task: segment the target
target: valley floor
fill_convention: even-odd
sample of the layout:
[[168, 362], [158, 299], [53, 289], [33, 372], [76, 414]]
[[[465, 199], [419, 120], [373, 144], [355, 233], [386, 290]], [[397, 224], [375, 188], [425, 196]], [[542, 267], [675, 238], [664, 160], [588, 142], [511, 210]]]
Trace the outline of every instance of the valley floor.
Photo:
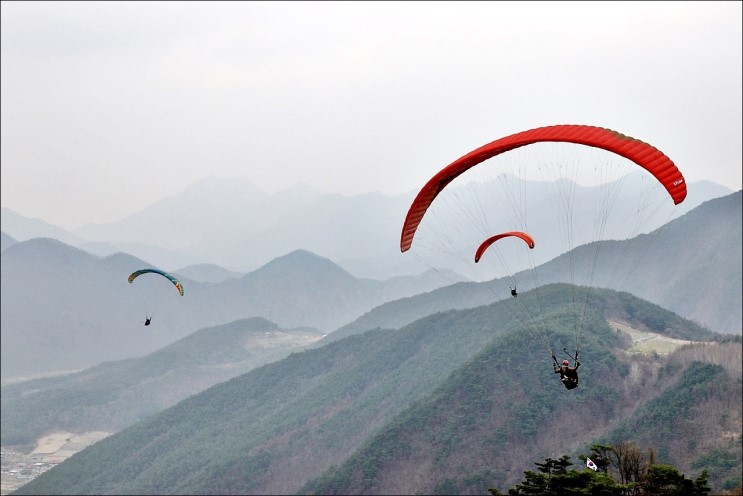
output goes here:
[[28, 482], [84, 448], [108, 436], [109, 432], [95, 431], [81, 434], [74, 434], [67, 432], [60, 432], [38, 439], [36, 448], [30, 453], [22, 453], [10, 447], [2, 447], [2, 471], [0, 475], [0, 495], [8, 495]]

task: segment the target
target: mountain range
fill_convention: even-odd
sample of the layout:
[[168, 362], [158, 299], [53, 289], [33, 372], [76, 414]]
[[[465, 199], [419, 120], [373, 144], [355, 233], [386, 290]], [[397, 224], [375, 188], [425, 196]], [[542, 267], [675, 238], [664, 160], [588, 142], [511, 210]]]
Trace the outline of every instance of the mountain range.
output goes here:
[[[38, 219], [30, 219], [4, 207], [1, 212], [2, 231], [21, 242], [34, 237], [50, 237], [100, 256], [121, 252], [130, 254], [164, 270], [176, 271], [188, 265], [213, 264], [232, 272], [245, 273], [255, 270], [278, 257], [300, 249], [309, 251], [333, 261], [356, 278], [387, 279], [402, 275], [416, 275], [433, 267], [458, 271], [462, 266], [452, 265], [450, 260], [425, 261], [399, 254], [400, 229], [414, 194], [388, 196], [377, 193], [354, 195], [325, 194], [301, 184], [277, 193], [265, 193], [243, 178], [208, 178], [197, 182], [175, 195], [161, 200], [121, 220], [104, 224], [88, 224], [69, 232]], [[554, 204], [546, 200], [554, 195], [555, 183], [528, 181], [521, 186], [533, 192], [528, 211], [532, 227], [544, 239], [559, 239], [552, 212]], [[673, 216], [683, 215], [705, 201], [730, 194], [731, 190], [713, 183], [703, 181], [689, 184], [687, 199], [673, 209]], [[484, 199], [478, 207], [489, 212], [491, 225], [511, 225], [502, 203], [476, 186], [452, 186], [452, 193], [460, 190]], [[594, 215], [590, 209], [574, 211], [574, 246], [589, 242], [596, 226]], [[642, 191], [643, 174], [637, 173], [624, 180], [614, 200], [617, 210], [629, 208], [636, 201], [633, 189]], [[575, 204], [592, 203], [590, 199], [601, 193], [601, 188], [580, 186], [570, 183], [560, 187], [572, 190]], [[553, 259], [567, 249], [557, 244], [540, 244], [535, 256], [537, 265]], [[650, 232], [666, 222], [672, 205], [664, 205], [644, 221], [645, 232]], [[617, 214], [615, 221], [604, 227], [610, 232], [627, 221], [623, 215]]]
[[[136, 270], [148, 267], [149, 263], [124, 253], [100, 257], [50, 238], [34, 238], [13, 244], [3, 251], [0, 280], [3, 311], [0, 315], [2, 338], [2, 380], [83, 369], [105, 361], [142, 356], [203, 328], [251, 317], [264, 317], [285, 328], [312, 327], [328, 333], [385, 301], [428, 291], [449, 281], [434, 272], [408, 277], [402, 276], [383, 281], [354, 278], [329, 260], [302, 250], [279, 257], [251, 273], [217, 282], [197, 282], [176, 273], [186, 291], [180, 297], [169, 281], [158, 276], [142, 276], [129, 285], [126, 277]], [[153, 317], [151, 327], [142, 326], [145, 315]]]
[[[438, 312], [399, 329], [378, 329], [336, 340], [315, 349], [299, 352], [204, 390], [89, 447], [20, 488], [16, 494], [481, 494], [491, 487], [507, 489], [537, 460], [566, 454], [576, 457], [595, 443], [631, 442], [656, 451], [658, 460], [678, 467], [691, 478], [707, 469], [713, 490], [739, 487], [741, 451], [741, 339], [718, 335], [659, 307], [625, 293], [603, 290], [595, 292], [587, 318], [590, 330], [581, 340], [581, 387], [568, 393], [553, 373], [548, 354], [512, 314], [513, 298], [470, 309]], [[557, 346], [573, 343], [571, 286], [552, 285], [521, 293], [518, 298], [542, 301], [549, 323], [551, 341]], [[683, 347], [668, 355], [631, 354], [634, 340], [615, 326], [620, 321], [633, 329], [709, 344]]]
[[[158, 286], [151, 280], [133, 285], [125, 283], [126, 275], [149, 264], [124, 252], [101, 257], [52, 239], [36, 238], [9, 245], [2, 253], [2, 313], [0, 317], [3, 345], [1, 352], [3, 380], [24, 376], [85, 369], [103, 361], [142, 356], [205, 327], [251, 317], [264, 317], [284, 328], [311, 327], [340, 336], [352, 329], [363, 331], [378, 326], [399, 327], [436, 311], [487, 304], [508, 295], [501, 280], [484, 283], [461, 282], [452, 285], [452, 275], [433, 271], [417, 276], [402, 276], [383, 281], [355, 278], [329, 259], [301, 250], [279, 257], [249, 274], [204, 283], [180, 276], [187, 292], [179, 298], [168, 282]], [[720, 332], [741, 333], [741, 192], [707, 202], [650, 234], [623, 241], [607, 241], [578, 248], [522, 275], [523, 290], [535, 287], [534, 283], [562, 282], [630, 291]], [[155, 312], [154, 327], [141, 326], [145, 314]], [[619, 277], [614, 275], [617, 267], [625, 268]]]
[[[19, 494], [59, 493], [258, 494], [440, 493], [481, 494], [489, 487], [508, 488], [537, 460], [568, 454], [576, 458], [594, 443], [633, 442], [656, 451], [662, 462], [674, 464], [692, 476], [709, 469], [714, 490], [740, 487], [741, 443], [741, 191], [706, 202], [654, 231], [629, 239], [588, 243], [535, 268], [518, 273], [519, 297], [510, 297], [505, 280], [451, 282], [451, 275], [430, 271], [425, 278], [357, 279], [331, 260], [304, 249], [291, 252], [245, 274], [210, 264], [196, 264], [177, 274], [187, 291], [181, 299], [169, 282], [151, 287], [125, 284], [123, 277], [146, 262], [126, 253], [99, 256], [47, 237], [22, 241], [3, 235], [2, 270], [2, 366], [15, 367], [15, 374], [3, 373], [3, 377], [86, 369], [76, 373], [3, 386], [3, 432], [29, 442], [40, 430], [102, 425], [116, 432], [19, 489]], [[552, 373], [547, 348], [581, 347], [581, 387], [573, 393], [569, 414], [555, 409], [567, 394]], [[708, 343], [680, 348], [671, 354], [634, 352], [636, 340], [622, 331], [625, 327], [674, 340]], [[287, 337], [284, 348], [246, 358], [266, 332]], [[142, 327], [140, 303], [157, 308], [152, 327]]]
[[[741, 259], [743, 244], [741, 232], [743, 195], [739, 192], [709, 201], [653, 232], [627, 241], [606, 241], [582, 246], [543, 265], [516, 275], [523, 289], [533, 289], [535, 280], [542, 284], [565, 282], [626, 291], [653, 302], [718, 332], [740, 334], [743, 326], [743, 270]], [[485, 283], [463, 282], [383, 304], [336, 331], [328, 338], [336, 338], [377, 327], [401, 327], [438, 310], [465, 308], [481, 305], [508, 294], [508, 283], [496, 279]]]

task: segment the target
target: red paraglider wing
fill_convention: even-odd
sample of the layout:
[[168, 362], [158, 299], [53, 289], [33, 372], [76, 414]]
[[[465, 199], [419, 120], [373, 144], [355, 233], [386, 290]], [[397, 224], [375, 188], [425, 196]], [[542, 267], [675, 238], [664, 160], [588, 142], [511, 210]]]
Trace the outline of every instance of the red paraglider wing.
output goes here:
[[533, 249], [535, 245], [533, 238], [529, 234], [522, 232], [514, 231], [512, 232], [507, 232], [492, 236], [484, 241], [478, 248], [476, 252], [475, 258], [475, 262], [477, 263], [486, 250], [496, 241], [503, 238], [513, 236], [517, 237], [525, 241], [530, 249]]
[[416, 231], [426, 211], [438, 194], [454, 179], [472, 167], [492, 157], [517, 148], [539, 142], [567, 142], [604, 149], [624, 157], [644, 168], [649, 172], [665, 187], [675, 204], [681, 203], [687, 194], [685, 181], [681, 173], [670, 158], [651, 145], [636, 139], [606, 128], [582, 125], [555, 125], [528, 130], [499, 139], [470, 152], [447, 166], [430, 179], [419, 192], [408, 211], [402, 230], [400, 248], [403, 253], [410, 248]]

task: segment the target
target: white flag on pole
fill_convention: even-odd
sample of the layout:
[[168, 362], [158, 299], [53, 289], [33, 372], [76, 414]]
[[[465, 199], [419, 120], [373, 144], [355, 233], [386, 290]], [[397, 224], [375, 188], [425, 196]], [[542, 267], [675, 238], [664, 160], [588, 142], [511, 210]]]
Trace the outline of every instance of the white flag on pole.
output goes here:
[[587, 463], [587, 467], [595, 471], [597, 471], [597, 465], [589, 458], [587, 458], [586, 465]]

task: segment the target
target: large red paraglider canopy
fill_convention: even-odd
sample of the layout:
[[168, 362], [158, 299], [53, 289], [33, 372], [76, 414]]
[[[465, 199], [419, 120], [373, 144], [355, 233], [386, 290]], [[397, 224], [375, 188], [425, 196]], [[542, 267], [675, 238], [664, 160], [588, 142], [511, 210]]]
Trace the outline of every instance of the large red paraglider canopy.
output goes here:
[[685, 180], [671, 159], [650, 144], [606, 128], [582, 125], [555, 125], [521, 132], [496, 140], [473, 151], [455, 161], [433, 176], [422, 188], [409, 208], [402, 230], [400, 248], [403, 253], [411, 247], [414, 235], [426, 211], [438, 194], [454, 179], [472, 167], [490, 158], [517, 148], [540, 142], [565, 142], [605, 149], [628, 159], [647, 170], [665, 187], [675, 204], [681, 203], [687, 195]]

